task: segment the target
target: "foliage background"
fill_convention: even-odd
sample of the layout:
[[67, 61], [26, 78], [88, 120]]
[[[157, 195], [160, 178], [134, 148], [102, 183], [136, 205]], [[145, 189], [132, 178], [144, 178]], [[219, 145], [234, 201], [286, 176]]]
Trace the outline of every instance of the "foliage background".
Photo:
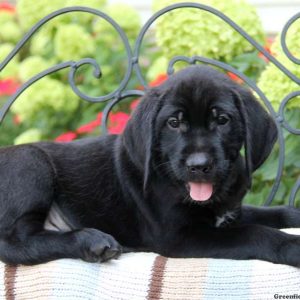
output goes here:
[[[201, 55], [223, 61], [233, 66], [255, 81], [271, 102], [277, 112], [281, 101], [290, 92], [298, 89], [298, 85], [290, 80], [252, 47], [236, 32], [213, 15], [193, 9], [183, 9], [165, 15], [159, 19], [146, 36], [142, 49], [140, 63], [150, 85], [157, 85], [166, 79], [166, 71], [169, 60], [176, 55]], [[98, 61], [103, 73], [103, 78], [99, 80], [93, 77], [91, 68], [82, 68], [76, 78], [78, 88], [90, 96], [98, 96], [108, 94], [117, 88], [127, 69], [125, 48], [115, 30], [107, 22], [83, 13], [72, 13], [57, 17], [46, 25], [29, 41], [18, 55], [0, 74], [0, 106], [22, 84], [39, 72], [60, 62], [92, 57]], [[13, 106], [1, 127], [0, 144], [4, 145], [46, 140], [53, 140], [64, 142], [87, 136], [101, 134], [99, 127], [102, 117], [103, 104], [92, 104], [81, 100], [73, 93], [68, 84], [66, 71], [61, 71], [39, 81], [27, 90]], [[49, 13], [64, 6], [81, 5], [79, 0], [58, 1], [34, 0], [18, 0], [16, 8], [0, 0], [0, 61], [2, 61], [28, 29], [40, 19]], [[215, 7], [230, 17], [293, 72], [300, 77], [299, 66], [290, 62], [282, 52], [278, 37], [274, 42], [266, 37], [255, 9], [244, 0], [203, 0], [202, 3]], [[284, 132], [286, 143], [286, 156], [284, 173], [279, 190], [275, 198], [274, 204], [287, 203], [289, 194], [300, 173], [300, 150], [299, 138]], [[132, 8], [124, 4], [109, 5], [103, 0], [86, 0], [83, 5], [102, 10], [118, 22], [128, 36], [130, 44], [133, 45], [141, 27], [139, 14]], [[279, 147], [277, 143], [268, 161], [254, 175], [254, 182], [252, 190], [246, 198], [246, 202], [254, 204], [263, 204], [270, 191], [277, 172]], [[117, 134], [121, 133], [138, 101], [130, 98], [114, 108], [109, 120], [109, 132]], [[300, 97], [290, 102], [285, 113], [286, 118], [294, 128], [300, 128]], [[296, 22], [289, 30], [287, 44], [294, 55], [299, 54], [300, 32], [300, 22]], [[153, 0], [154, 11], [176, 2], [173, 0]], [[128, 88], [141, 88], [138, 81], [134, 76], [129, 84]], [[244, 83], [233, 74], [227, 74], [242, 84]], [[176, 69], [181, 68], [184, 64], [177, 64]]]

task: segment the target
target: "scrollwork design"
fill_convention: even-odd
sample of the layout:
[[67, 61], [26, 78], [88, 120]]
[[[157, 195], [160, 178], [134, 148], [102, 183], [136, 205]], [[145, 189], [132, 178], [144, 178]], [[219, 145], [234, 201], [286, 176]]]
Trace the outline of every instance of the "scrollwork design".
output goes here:
[[48, 75], [69, 67], [73, 65], [75, 63], [71, 61], [68, 62], [65, 62], [52, 67], [47, 69], [33, 77], [21, 86], [12, 97], [9, 98], [0, 109], [0, 126], [10, 108], [17, 98], [28, 88], [37, 81]]
[[289, 206], [295, 206], [295, 203], [298, 190], [299, 192], [300, 186], [300, 177], [299, 177], [293, 187], [289, 198]]
[[[300, 18], [300, 13], [298, 13], [291, 18], [288, 21], [285, 25], [282, 31], [281, 36], [281, 43], [282, 49], [285, 54], [289, 59], [290, 60], [296, 64], [300, 65], [300, 59], [296, 58], [290, 51], [286, 43], [287, 35], [287, 33], [292, 24], [298, 19]], [[298, 81], [295, 82], [299, 83]]]
[[140, 90], [129, 90], [114, 96], [116, 97], [112, 100], [113, 101], [108, 102], [103, 111], [103, 115], [101, 127], [102, 128], [102, 132], [106, 134], [107, 132], [107, 126], [108, 118], [109, 114], [115, 105], [122, 101], [124, 99], [135, 96], [140, 97], [141, 97], [144, 95], [144, 91]]
[[[300, 85], [300, 79], [296, 75], [291, 72], [279, 61], [267, 51], [236, 23], [224, 14], [218, 10], [206, 5], [190, 2], [182, 2], [184, 3], [179, 3], [168, 6], [162, 9], [153, 15], [145, 24], [141, 30], [136, 41], [133, 53], [135, 59], [138, 62], [140, 54], [141, 50], [141, 45], [143, 41], [145, 35], [148, 30], [155, 21], [163, 15], [169, 12], [177, 9], [186, 8], [193, 8], [201, 10], [206, 11], [216, 16], [221, 19], [230, 26], [242, 36], [255, 48], [261, 53], [272, 63], [287, 76], [294, 81]], [[138, 63], [134, 65], [135, 70], [140, 81], [144, 87], [147, 87], [147, 83], [143, 75]]]
[[99, 65], [96, 60], [90, 58], [86, 58], [72, 64], [69, 73], [69, 83], [73, 91], [81, 98], [88, 101], [92, 102], [96, 102], [105, 101], [106, 99], [110, 99], [111, 95], [100, 97], [91, 97], [82, 93], [77, 87], [75, 82], [76, 76], [76, 72], [81, 66], [85, 65], [89, 65], [93, 66], [94, 70], [93, 74], [95, 78], [101, 78], [102, 74], [101, 69]]
[[278, 118], [279, 118], [284, 128], [291, 133], [296, 135], [300, 135], [300, 129], [295, 128], [291, 127], [287, 121], [286, 121], [284, 113], [285, 108], [287, 105], [289, 101], [298, 96], [300, 96], [300, 91], [296, 91], [287, 95], [282, 101], [280, 105]]
[[116, 90], [107, 95], [96, 97], [91, 97], [85, 94], [78, 89], [75, 82], [75, 75], [77, 70], [83, 65], [89, 64], [93, 66], [94, 70], [94, 76], [97, 78], [101, 78], [101, 69], [97, 61], [91, 58], [85, 58], [77, 62], [67, 62], [61, 63], [40, 73], [33, 77], [21, 86], [21, 87], [3, 106], [0, 111], [0, 125], [8, 110], [17, 98], [31, 85], [45, 76], [66, 68], [71, 67], [69, 74], [69, 83], [75, 93], [84, 100], [92, 102], [102, 102], [114, 98], [115, 95], [120, 93], [127, 85], [132, 73], [132, 51], [127, 37], [122, 28], [110, 17], [104, 13], [98, 10], [81, 6], [75, 6], [73, 7], [63, 8], [52, 13], [42, 19], [33, 26], [24, 36], [16, 46], [0, 65], [0, 72], [5, 68], [8, 63], [12, 60], [32, 36], [45, 24], [56, 17], [60, 15], [75, 12], [86, 12], [97, 16], [105, 20], [111, 24], [118, 33], [125, 46], [125, 50], [127, 55], [127, 64], [128, 66], [127, 71], [122, 81]]
[[[36, 75], [26, 82], [21, 87], [4, 105], [0, 110], [0, 124], [14, 101], [31, 85], [42, 78], [48, 75], [63, 69], [70, 68], [68, 81], [74, 92], [82, 99], [91, 102], [101, 102], [108, 101], [103, 112], [102, 124], [103, 132], [107, 133], [106, 127], [109, 114], [114, 106], [126, 98], [135, 96], [139, 97], [144, 95], [144, 91], [138, 90], [126, 90], [129, 81], [132, 76], [134, 71], [140, 83], [147, 89], [148, 84], [142, 72], [139, 62], [141, 54], [141, 48], [145, 35], [153, 23], [159, 18], [170, 11], [187, 8], [193, 8], [208, 12], [216, 16], [222, 20], [242, 36], [256, 49], [260, 52], [285, 75], [298, 84], [300, 84], [300, 78], [294, 74], [272, 55], [268, 52], [237, 24], [221, 12], [209, 6], [202, 4], [190, 2], [185, 2], [168, 6], [155, 13], [143, 26], [137, 38], [132, 51], [127, 37], [123, 30], [114, 20], [104, 13], [98, 10], [81, 6], [64, 8], [50, 14], [41, 20], [35, 25], [31, 29], [21, 40], [0, 65], [0, 72], [4, 69], [7, 64], [12, 60], [24, 45], [35, 33], [39, 28], [52, 19], [63, 14], [75, 12], [83, 12], [92, 14], [101, 18], [110, 23], [119, 35], [124, 45], [127, 56], [127, 70], [117, 89], [106, 95], [101, 95], [98, 97], [92, 97], [83, 93], [76, 85], [76, 73], [81, 66], [86, 65], [92, 66], [94, 70], [93, 74], [95, 78], [102, 78], [101, 68], [96, 60], [91, 58], [84, 58], [76, 62], [72, 61], [60, 63]], [[264, 94], [252, 80], [228, 64], [204, 57], [196, 56], [190, 58], [185, 56], [176, 56], [170, 62], [167, 72], [171, 75], [174, 71], [174, 64], [179, 61], [184, 61], [189, 64], [194, 64], [198, 62], [209, 64], [230, 72], [236, 75], [244, 81], [249, 87], [253, 89], [262, 100], [276, 123], [279, 135], [279, 157], [276, 178], [265, 205], [269, 205], [272, 201], [278, 189], [283, 172], [285, 155], [285, 143], [283, 133], [283, 128], [294, 134], [300, 135], [300, 129], [292, 128], [285, 119], [284, 114], [284, 110], [288, 102], [293, 98], [300, 95], [300, 91], [291, 93], [284, 98], [280, 106], [278, 115], [274, 110], [270, 102]], [[288, 21], [283, 30], [281, 37], [281, 44], [284, 52], [288, 58], [296, 64], [300, 64], [300, 59], [296, 58], [289, 50], [286, 44], [286, 34], [291, 25], [300, 17], [300, 12]], [[298, 179], [294, 186], [290, 198], [290, 204], [294, 204], [296, 194], [300, 187], [300, 179]]]

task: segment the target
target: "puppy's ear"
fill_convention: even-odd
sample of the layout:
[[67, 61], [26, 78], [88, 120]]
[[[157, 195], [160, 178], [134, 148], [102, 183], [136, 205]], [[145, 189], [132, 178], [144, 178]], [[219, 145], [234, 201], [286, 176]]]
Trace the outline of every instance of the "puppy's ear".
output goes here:
[[260, 167], [267, 158], [270, 153], [277, 138], [277, 130], [275, 122], [262, 106], [255, 98], [250, 90], [244, 88], [240, 86], [234, 90], [236, 105], [239, 111], [244, 127], [244, 134], [245, 138], [244, 141], [246, 166], [249, 177], [249, 188], [251, 185], [251, 175], [256, 169]]
[[163, 104], [163, 100], [157, 87], [152, 89], [148, 90], [133, 114], [127, 125], [123, 135], [125, 148], [131, 160], [144, 175], [143, 188], [145, 193], [148, 186], [151, 174], [152, 166], [151, 167], [154, 149], [156, 133], [155, 130], [156, 118]]

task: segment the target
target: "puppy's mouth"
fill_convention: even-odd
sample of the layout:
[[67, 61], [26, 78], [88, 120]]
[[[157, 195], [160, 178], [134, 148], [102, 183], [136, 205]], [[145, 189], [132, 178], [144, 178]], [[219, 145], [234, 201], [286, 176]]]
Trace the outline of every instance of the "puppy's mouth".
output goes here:
[[188, 182], [187, 184], [187, 188], [190, 194], [190, 196], [194, 201], [203, 202], [207, 201], [212, 197], [213, 191], [213, 184], [208, 182]]

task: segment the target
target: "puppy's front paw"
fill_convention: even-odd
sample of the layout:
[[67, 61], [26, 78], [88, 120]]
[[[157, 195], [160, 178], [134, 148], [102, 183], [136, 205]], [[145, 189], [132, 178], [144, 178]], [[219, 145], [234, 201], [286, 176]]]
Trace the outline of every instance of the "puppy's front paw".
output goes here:
[[103, 262], [111, 259], [115, 259], [119, 257], [122, 252], [122, 248], [118, 242], [110, 235], [102, 232], [96, 229], [87, 228], [77, 232], [77, 241], [79, 245], [81, 255], [80, 255], [83, 260], [90, 262]]
[[280, 258], [281, 262], [279, 263], [282, 263], [297, 267], [300, 267], [300, 238], [299, 236], [295, 236], [288, 241], [282, 244], [279, 249], [278, 253], [280, 253]]

